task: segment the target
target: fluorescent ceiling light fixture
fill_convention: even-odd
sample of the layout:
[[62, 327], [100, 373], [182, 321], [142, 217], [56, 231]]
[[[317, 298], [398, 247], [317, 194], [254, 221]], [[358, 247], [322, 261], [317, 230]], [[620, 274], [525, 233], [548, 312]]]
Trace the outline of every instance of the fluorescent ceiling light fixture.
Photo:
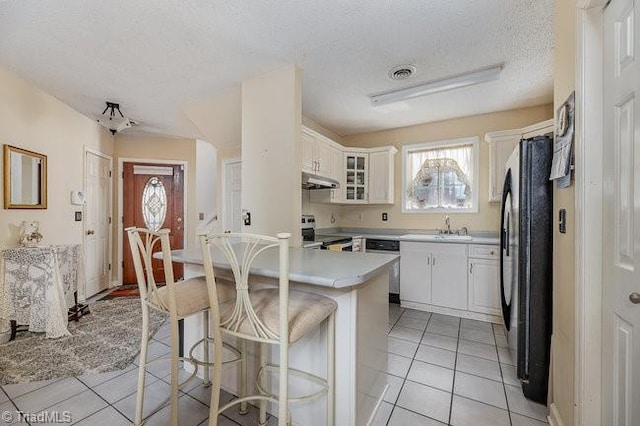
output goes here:
[[409, 87], [401, 89], [384, 92], [369, 96], [373, 106], [383, 105], [441, 92], [465, 87], [487, 82], [498, 80], [504, 64], [499, 64], [466, 73]]

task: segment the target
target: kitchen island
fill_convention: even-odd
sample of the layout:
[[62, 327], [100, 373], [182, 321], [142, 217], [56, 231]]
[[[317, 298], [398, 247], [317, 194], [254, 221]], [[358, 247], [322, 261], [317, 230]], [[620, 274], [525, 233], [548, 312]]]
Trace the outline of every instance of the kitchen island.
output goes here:
[[[335, 425], [367, 425], [372, 419], [386, 392], [388, 304], [389, 267], [400, 260], [396, 255], [322, 251], [290, 248], [290, 285], [292, 289], [316, 293], [333, 298], [338, 304], [336, 315], [336, 362]], [[322, 376], [326, 376], [326, 330], [324, 326], [296, 343], [290, 347], [290, 366]], [[325, 425], [325, 397], [314, 401], [290, 405], [294, 425]], [[251, 271], [251, 286], [277, 285], [277, 251], [268, 252], [255, 261]], [[174, 262], [185, 263], [185, 277], [203, 274], [201, 252], [177, 250], [172, 253]], [[184, 319], [184, 347], [188, 348], [202, 336], [204, 316], [199, 315]], [[214, 250], [213, 259], [216, 276], [222, 278], [232, 278], [230, 267], [220, 253]], [[237, 372], [234, 367], [225, 367], [223, 374], [223, 388], [237, 395]], [[310, 391], [309, 385], [290, 378], [290, 391], [293, 396]], [[249, 364], [248, 371], [249, 377], [255, 377], [256, 348], [248, 344]], [[277, 363], [277, 349], [270, 356]]]

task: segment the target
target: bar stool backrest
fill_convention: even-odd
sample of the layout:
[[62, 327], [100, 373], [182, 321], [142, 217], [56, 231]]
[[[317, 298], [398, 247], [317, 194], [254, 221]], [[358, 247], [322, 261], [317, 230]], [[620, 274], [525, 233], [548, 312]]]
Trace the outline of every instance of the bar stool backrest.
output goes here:
[[[289, 268], [289, 239], [292, 234], [284, 233], [278, 234], [277, 238], [259, 235], [242, 233], [225, 233], [200, 236], [203, 253], [203, 261], [210, 299], [211, 306], [218, 306], [213, 260], [219, 260], [212, 257], [212, 248], [221, 252], [231, 268], [235, 281], [236, 297], [234, 306], [231, 314], [221, 319], [219, 310], [212, 312], [215, 327], [221, 327], [228, 333], [240, 337], [267, 343], [279, 343], [283, 340], [288, 341], [288, 318]], [[260, 320], [253, 307], [249, 295], [249, 278], [252, 266], [256, 260], [261, 256], [278, 261], [279, 269], [278, 277], [279, 287], [279, 336], [271, 330]], [[239, 329], [244, 323], [243, 330]]]
[[[174, 279], [169, 238], [170, 229], [162, 229], [155, 231], [143, 228], [130, 227], [124, 230], [127, 232], [139, 289], [141, 300], [146, 303], [155, 308], [159, 308], [167, 312], [176, 312]], [[165, 298], [154, 297], [158, 289], [153, 273], [152, 256], [157, 244], [159, 244], [163, 255], [162, 259], [165, 279], [165, 283], [168, 287], [168, 305]]]

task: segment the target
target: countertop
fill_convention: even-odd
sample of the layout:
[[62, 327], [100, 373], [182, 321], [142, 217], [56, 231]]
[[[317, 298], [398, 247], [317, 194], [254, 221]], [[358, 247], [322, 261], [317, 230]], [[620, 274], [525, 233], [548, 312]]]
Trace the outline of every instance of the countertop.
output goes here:
[[[291, 281], [326, 287], [343, 288], [355, 286], [365, 283], [379, 274], [395, 262], [399, 261], [399, 256], [389, 254], [338, 252], [323, 250], [313, 250], [298, 248], [290, 248], [290, 272], [289, 277]], [[273, 278], [278, 278], [278, 254], [277, 249], [268, 249], [256, 259], [251, 270], [252, 274]], [[203, 264], [201, 251], [174, 250], [171, 257], [174, 262], [199, 265]], [[230, 266], [222, 254], [218, 250], [213, 250], [213, 264], [217, 268], [230, 270]], [[153, 256], [159, 259], [158, 253]]]
[[320, 236], [325, 235], [332, 235], [350, 237], [362, 237], [368, 239], [377, 239], [401, 241], [424, 242], [449, 243], [468, 244], [498, 245], [500, 241], [495, 232], [487, 232], [483, 231], [477, 232], [470, 231], [471, 240], [462, 240], [442, 238], [434, 238], [435, 233], [423, 230], [397, 229], [363, 228], [321, 228], [316, 230], [316, 234]]

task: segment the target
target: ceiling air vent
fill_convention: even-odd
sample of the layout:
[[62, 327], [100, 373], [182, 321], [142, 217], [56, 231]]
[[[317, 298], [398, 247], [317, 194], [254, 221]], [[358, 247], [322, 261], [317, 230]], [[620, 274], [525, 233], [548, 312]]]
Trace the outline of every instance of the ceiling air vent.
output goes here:
[[391, 69], [388, 74], [389, 78], [393, 80], [404, 80], [410, 77], [415, 73], [416, 69], [413, 65], [400, 65]]

